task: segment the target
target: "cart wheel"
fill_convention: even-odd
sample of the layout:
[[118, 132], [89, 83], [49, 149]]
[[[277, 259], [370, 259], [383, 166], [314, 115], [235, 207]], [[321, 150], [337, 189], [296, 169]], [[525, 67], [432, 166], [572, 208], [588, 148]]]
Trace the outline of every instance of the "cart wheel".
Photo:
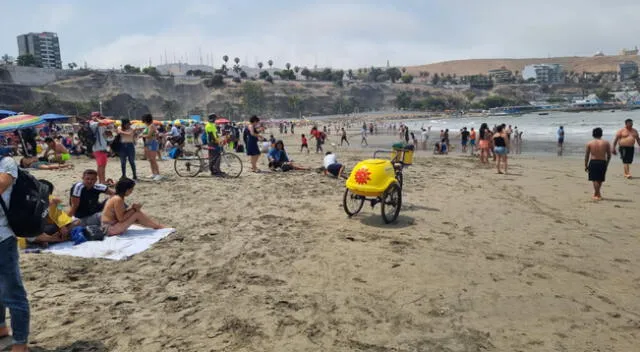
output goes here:
[[365, 197], [354, 194], [349, 189], [345, 189], [343, 200], [343, 206], [345, 211], [349, 217], [351, 217], [359, 213], [364, 205]]
[[385, 223], [388, 224], [394, 222], [397, 218], [401, 209], [402, 197], [401, 189], [398, 183], [393, 183], [386, 189], [382, 196], [381, 207], [381, 214]]
[[174, 160], [174, 169], [177, 175], [181, 177], [194, 177], [198, 175], [202, 170], [204, 161], [195, 154], [196, 153], [184, 151], [181, 156], [180, 156]]

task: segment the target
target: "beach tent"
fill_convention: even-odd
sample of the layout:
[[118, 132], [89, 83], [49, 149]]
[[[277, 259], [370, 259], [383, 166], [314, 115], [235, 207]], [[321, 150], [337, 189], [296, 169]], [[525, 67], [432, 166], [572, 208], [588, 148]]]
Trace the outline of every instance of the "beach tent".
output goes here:
[[201, 116], [199, 115], [192, 115], [188, 117], [190, 118], [190, 119], [195, 121], [196, 122], [201, 122], [202, 120]]
[[48, 121], [61, 121], [66, 120], [70, 117], [66, 115], [54, 114], [45, 114], [40, 116], [43, 120]]
[[220, 119], [215, 120], [215, 124], [226, 124], [231, 122], [227, 119], [223, 118], [218, 118]]

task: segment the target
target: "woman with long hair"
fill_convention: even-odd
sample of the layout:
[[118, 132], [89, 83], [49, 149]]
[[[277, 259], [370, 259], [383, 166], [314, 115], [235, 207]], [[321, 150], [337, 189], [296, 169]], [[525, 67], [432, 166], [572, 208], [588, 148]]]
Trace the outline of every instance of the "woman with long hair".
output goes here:
[[135, 161], [135, 150], [136, 134], [135, 130], [131, 128], [131, 123], [129, 119], [121, 119], [121, 127], [118, 128], [117, 132], [120, 137], [120, 142], [119, 155], [121, 163], [121, 178], [126, 178], [126, 164], [128, 159], [131, 168], [134, 181], [137, 177]]
[[[498, 174], [507, 174], [507, 156], [509, 148], [509, 140], [505, 130], [504, 125], [499, 125], [496, 130], [496, 132], [493, 136], [494, 152], [496, 156], [496, 166]], [[501, 167], [501, 161], [504, 165], [504, 172], [502, 172]]]
[[480, 128], [479, 135], [479, 139], [480, 159], [481, 163], [485, 164], [488, 163], [488, 159], [490, 152], [489, 150], [490, 146], [491, 134], [488, 128], [487, 123], [482, 123]]
[[255, 115], [249, 119], [250, 124], [247, 126], [246, 139], [246, 143], [247, 147], [246, 152], [250, 158], [251, 164], [251, 171], [257, 173], [261, 172], [257, 167], [257, 162], [260, 156], [260, 149], [258, 145], [258, 140], [264, 140], [264, 137], [261, 136], [258, 130], [258, 124], [261, 120]]
[[142, 134], [145, 141], [145, 145], [144, 149], [146, 158], [149, 161], [152, 174], [151, 178], [155, 181], [159, 181], [163, 178], [160, 174], [157, 160], [159, 150], [158, 133], [156, 126], [153, 123], [153, 118], [151, 114], [144, 114], [141, 119], [146, 126]]
[[126, 197], [130, 196], [134, 189], [135, 185], [135, 181], [125, 178], [118, 181], [115, 187], [115, 195], [107, 201], [102, 212], [101, 218], [102, 230], [106, 236], [112, 236], [120, 235], [126, 232], [129, 227], [134, 224], [138, 224], [142, 226], [154, 229], [162, 229], [164, 226], [151, 218], [141, 211], [142, 205], [137, 203], [132, 204], [128, 209], [125, 201]]

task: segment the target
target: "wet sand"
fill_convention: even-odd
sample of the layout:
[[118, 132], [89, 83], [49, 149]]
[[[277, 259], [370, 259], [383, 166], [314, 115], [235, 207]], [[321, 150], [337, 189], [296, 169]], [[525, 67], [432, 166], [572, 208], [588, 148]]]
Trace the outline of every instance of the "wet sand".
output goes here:
[[[144, 201], [144, 210], [178, 232], [129, 260], [118, 262], [36, 254], [22, 254], [21, 264], [32, 307], [32, 339], [35, 351], [503, 351], [636, 351], [640, 321], [639, 231], [637, 227], [639, 180], [624, 180], [619, 160], [612, 165], [603, 189], [604, 202], [591, 202], [591, 190], [580, 160], [522, 156], [511, 160], [510, 175], [496, 175], [494, 168], [481, 168], [474, 158], [454, 155], [436, 156], [422, 152], [405, 172], [404, 204], [397, 224], [383, 225], [379, 205], [349, 219], [342, 209], [343, 182], [311, 172], [254, 174], [246, 172], [237, 180], [212, 179], [205, 176], [189, 179], [175, 177], [170, 160], [159, 164], [167, 180], [157, 183], [143, 181], [136, 187], [131, 201]], [[69, 187], [92, 162], [75, 160], [76, 170], [34, 173], [57, 184], [56, 194], [67, 200]], [[322, 154], [300, 154], [298, 137], [287, 148], [292, 157], [305, 166], [320, 167]], [[349, 167], [370, 156], [371, 150], [338, 149], [338, 159]], [[112, 159], [107, 170], [110, 177], [119, 177], [119, 161]], [[148, 163], [138, 160], [141, 176], [149, 173]], [[631, 170], [640, 177], [640, 168], [635, 164]]]

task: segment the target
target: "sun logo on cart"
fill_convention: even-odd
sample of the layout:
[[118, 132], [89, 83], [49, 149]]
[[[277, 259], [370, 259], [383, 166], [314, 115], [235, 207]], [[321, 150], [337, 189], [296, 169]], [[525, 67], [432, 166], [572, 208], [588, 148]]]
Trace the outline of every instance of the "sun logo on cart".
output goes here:
[[360, 184], [364, 184], [368, 183], [371, 179], [370, 177], [371, 173], [366, 167], [363, 167], [356, 171], [355, 175], [355, 179], [356, 183]]

